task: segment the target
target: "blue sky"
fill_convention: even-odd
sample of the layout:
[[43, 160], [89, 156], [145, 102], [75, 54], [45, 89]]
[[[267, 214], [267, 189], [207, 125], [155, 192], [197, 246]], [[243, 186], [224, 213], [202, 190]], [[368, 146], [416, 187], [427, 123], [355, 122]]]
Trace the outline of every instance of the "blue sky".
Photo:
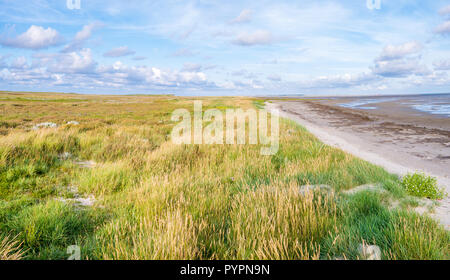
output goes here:
[[80, 9], [69, 9], [66, 0], [36, 1], [0, 0], [0, 90], [19, 90], [127, 94], [131, 93], [197, 95], [266, 95], [304, 94], [315, 95], [435, 93], [450, 92], [450, 1], [381, 0], [380, 9], [369, 9], [366, 0], [330, 1], [315, 0], [291, 1], [170, 1], [120, 0], [99, 1], [80, 0]]

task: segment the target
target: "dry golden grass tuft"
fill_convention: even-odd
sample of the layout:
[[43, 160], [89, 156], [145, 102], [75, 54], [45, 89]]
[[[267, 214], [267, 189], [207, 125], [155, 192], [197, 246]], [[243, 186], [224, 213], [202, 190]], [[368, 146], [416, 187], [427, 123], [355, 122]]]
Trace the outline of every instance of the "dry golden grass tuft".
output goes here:
[[8, 236], [0, 236], [0, 260], [21, 260], [25, 254], [25, 253], [21, 248], [22, 243], [18, 241], [17, 238], [12, 238]]

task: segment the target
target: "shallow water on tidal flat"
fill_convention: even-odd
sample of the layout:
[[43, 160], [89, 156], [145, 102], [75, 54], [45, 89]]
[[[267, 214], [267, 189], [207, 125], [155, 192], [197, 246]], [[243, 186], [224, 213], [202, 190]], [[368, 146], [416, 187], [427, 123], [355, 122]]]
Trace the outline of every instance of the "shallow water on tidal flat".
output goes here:
[[[426, 95], [421, 95], [398, 97], [400, 96], [392, 97], [361, 97], [351, 101], [351, 102], [338, 104], [340, 106], [348, 108], [368, 110], [373, 110], [377, 109], [377, 104], [384, 102], [392, 102], [398, 100], [402, 105], [406, 105], [415, 110], [421, 111], [429, 114], [438, 115], [450, 118], [450, 94], [430, 94]], [[369, 104], [371, 106], [365, 106]]]

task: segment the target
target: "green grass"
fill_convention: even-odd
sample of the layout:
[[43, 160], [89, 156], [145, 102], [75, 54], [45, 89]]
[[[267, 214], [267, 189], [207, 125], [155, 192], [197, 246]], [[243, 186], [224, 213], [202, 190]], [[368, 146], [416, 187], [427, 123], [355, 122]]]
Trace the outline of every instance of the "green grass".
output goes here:
[[[67, 246], [80, 245], [82, 259], [308, 259], [359, 258], [357, 247], [363, 242], [380, 246], [383, 259], [449, 259], [449, 234], [431, 218], [418, 215], [408, 209], [418, 203], [410, 198], [400, 180], [383, 169], [324, 144], [295, 123], [282, 119], [280, 125], [280, 150], [275, 156], [261, 156], [259, 145], [174, 145], [168, 137], [174, 124], [170, 121], [171, 111], [180, 108], [193, 109], [193, 99], [167, 96], [82, 96], [90, 102], [79, 102], [80, 95], [38, 93], [23, 97], [37, 101], [15, 100], [20, 106], [15, 106], [10, 101], [0, 100], [1, 107], [9, 114], [0, 115], [0, 259], [67, 259]], [[250, 98], [215, 98], [203, 98], [204, 109], [257, 108], [263, 106], [263, 101]], [[379, 183], [387, 192], [364, 192], [345, 196], [341, 192], [366, 183]], [[298, 187], [308, 184], [327, 184], [335, 191], [300, 194]], [[96, 197], [93, 206], [82, 206], [67, 202], [78, 197]], [[55, 129], [30, 130], [32, 124], [49, 121], [61, 125]], [[77, 161], [95, 161], [93, 168], [80, 167]], [[45, 102], [43, 99], [75, 99], [67, 102]], [[63, 125], [70, 120], [81, 122], [76, 126]], [[400, 201], [399, 207], [392, 209], [391, 201]], [[0, 97], [9, 98], [17, 96], [0, 92]], [[60, 157], [64, 153], [69, 153], [70, 157]]]
[[259, 109], [263, 109], [265, 106], [265, 100], [254, 100], [253, 103], [254, 106]]
[[43, 202], [23, 209], [15, 214], [14, 217], [7, 221], [4, 226], [6, 231], [18, 235], [19, 239], [23, 241], [23, 248], [26, 249], [33, 258], [43, 259], [56, 258], [65, 258], [66, 254], [67, 244], [81, 244], [83, 237], [87, 235], [95, 229], [96, 223], [101, 222], [104, 218], [100, 212], [93, 213], [92, 211], [80, 211], [75, 209], [71, 206], [58, 201], [50, 201]]

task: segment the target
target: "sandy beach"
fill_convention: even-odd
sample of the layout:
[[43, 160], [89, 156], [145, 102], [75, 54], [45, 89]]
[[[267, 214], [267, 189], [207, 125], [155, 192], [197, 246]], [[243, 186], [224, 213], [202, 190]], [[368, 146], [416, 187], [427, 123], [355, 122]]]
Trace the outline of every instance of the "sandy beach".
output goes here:
[[[377, 165], [381, 166], [390, 172], [402, 176], [410, 172], [423, 172], [437, 178], [439, 186], [446, 189], [446, 193], [450, 193], [450, 122], [448, 118], [433, 115], [413, 110], [397, 100], [393, 101], [388, 100], [377, 104], [377, 110], [367, 110], [342, 107], [338, 105], [344, 102], [351, 102], [353, 98], [334, 99], [274, 100], [267, 104], [268, 110], [279, 108], [281, 116], [292, 119], [306, 128], [323, 142], [329, 145], [334, 146]], [[450, 200], [446, 196], [439, 204], [430, 215], [441, 222], [448, 230], [450, 226]]]

